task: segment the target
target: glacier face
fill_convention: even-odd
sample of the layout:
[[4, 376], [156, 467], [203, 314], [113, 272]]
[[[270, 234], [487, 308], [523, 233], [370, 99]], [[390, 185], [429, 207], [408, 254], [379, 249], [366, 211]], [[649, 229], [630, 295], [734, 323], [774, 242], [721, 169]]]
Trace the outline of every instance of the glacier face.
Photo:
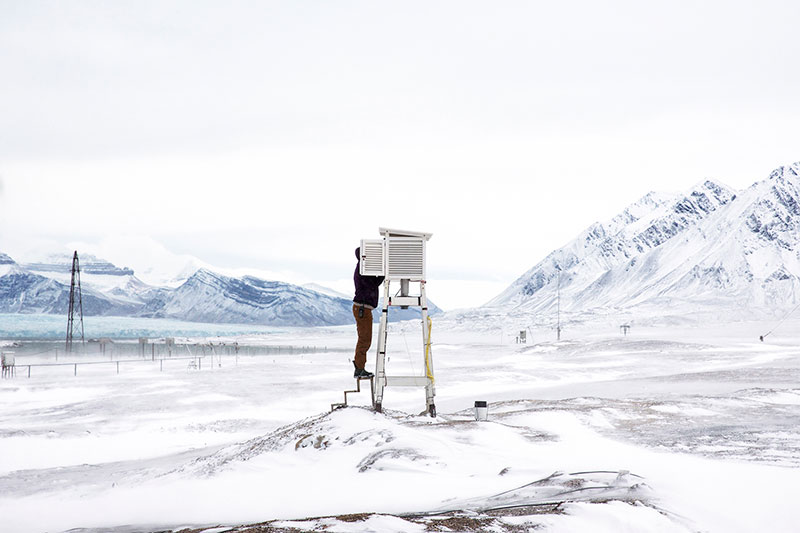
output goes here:
[[774, 170], [768, 178], [740, 193], [708, 179], [684, 193], [672, 197], [650, 193], [608, 222], [594, 224], [566, 246], [551, 253], [490, 302], [486, 306], [534, 312], [551, 311], [556, 307], [556, 291], [560, 290], [562, 309], [586, 311], [647, 305], [662, 306], [685, 302], [700, 305], [775, 309], [796, 305], [800, 283], [800, 162]]

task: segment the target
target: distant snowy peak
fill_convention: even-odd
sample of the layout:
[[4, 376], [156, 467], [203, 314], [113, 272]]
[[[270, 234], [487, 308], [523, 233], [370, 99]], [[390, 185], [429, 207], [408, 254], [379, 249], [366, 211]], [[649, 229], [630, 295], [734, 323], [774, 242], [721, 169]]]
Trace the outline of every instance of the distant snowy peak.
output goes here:
[[[88, 315], [165, 317], [198, 322], [256, 324], [283, 326], [303, 326], [336, 325], [352, 322], [351, 300], [326, 295], [287, 283], [263, 280], [252, 276], [236, 277], [226, 276], [207, 269], [199, 269], [181, 285], [174, 289], [150, 286], [133, 276], [87, 274], [81, 283], [83, 314]], [[34, 265], [38, 272], [14, 263], [0, 265], [0, 313], [38, 313], [61, 314], [66, 313], [69, 297], [69, 274], [55, 268], [62, 263], [52, 259]], [[91, 270], [108, 273], [109, 269], [97, 261], [91, 262], [104, 268]]]
[[800, 297], [800, 163], [776, 169], [767, 179], [755, 184], [741, 194], [711, 180], [704, 181], [683, 194], [667, 196], [650, 193], [607, 223], [595, 223], [566, 246], [551, 253], [487, 305], [542, 310], [552, 308], [557, 284], [561, 289], [562, 303], [577, 305], [582, 309], [636, 304], [671, 297], [688, 300], [704, 298], [709, 301], [777, 305], [785, 305]]
[[[597, 252], [604, 260], [604, 266], [611, 266], [662, 245], [666, 242], [699, 222], [721, 207], [726, 205], [736, 197], [735, 193], [726, 187], [708, 180], [682, 194], [670, 197], [656, 195], [652, 193], [612, 220], [608, 228], [601, 232], [594, 231], [590, 239], [592, 247], [583, 247], [582, 257], [577, 257], [570, 263], [557, 265], [562, 269], [570, 267], [590, 254]], [[643, 210], [648, 206], [652, 206], [649, 211]], [[619, 223], [624, 220], [628, 220], [625, 225]]]
[[792, 249], [797, 240], [797, 233], [800, 228], [800, 162], [787, 167], [781, 167], [773, 172], [767, 180], [756, 184], [747, 191], [749, 204], [742, 215], [748, 228], [755, 234], [767, 241], [774, 241], [780, 246], [786, 249]]
[[31, 273], [17, 266], [11, 266], [0, 278], [0, 312], [9, 313], [23, 312], [30, 313], [60, 313], [67, 309], [63, 304], [64, 286], [48, 278]]
[[[352, 324], [352, 297], [315, 283], [303, 287], [286, 282], [263, 279], [274, 274], [266, 271], [221, 271], [208, 267], [189, 256], [177, 256], [164, 252], [168, 265], [153, 264], [150, 273], [164, 281], [164, 275], [178, 272], [178, 277], [158, 285], [150, 284], [133, 275], [133, 269], [119, 267], [92, 254], [79, 252], [84, 314], [89, 315], [163, 317], [199, 322], [253, 324], [298, 327]], [[15, 263], [7, 254], [0, 254], [0, 312], [19, 313], [66, 313], [71, 280], [72, 254], [43, 255], [40, 260], [22, 264]], [[409, 310], [394, 309], [389, 318], [392, 322], [416, 317]], [[441, 312], [432, 302], [428, 302], [429, 314]], [[183, 271], [174, 269], [183, 264]]]
[[[89, 254], [79, 254], [78, 257], [81, 273], [92, 274], [120, 276], [132, 276], [134, 271], [126, 267], [120, 268], [108, 261]], [[71, 272], [73, 259], [73, 254], [53, 254], [40, 261], [28, 263], [22, 265], [27, 269], [34, 272], [54, 272], [58, 273]]]
[[670, 194], [651, 191], [640, 199], [629, 206], [621, 213], [604, 225], [600, 224], [594, 224], [604, 226], [604, 231], [614, 235], [623, 228], [647, 215], [670, 201], [674, 199], [674, 195]]
[[518, 279], [507, 289], [486, 305], [493, 306], [519, 305], [543, 288], [560, 279], [564, 281], [589, 282], [604, 272], [657, 248], [694, 226], [736, 198], [734, 191], [709, 179], [681, 194], [667, 195], [651, 192], [606, 223], [594, 223], [571, 242], [562, 248], [553, 252]]
[[[51, 278], [34, 273], [15, 264], [6, 272], [0, 272], [0, 313], [33, 313], [66, 314], [69, 300], [70, 287]], [[87, 315], [108, 315], [125, 316], [134, 312], [141, 305], [112, 298], [86, 285], [81, 292], [82, 312]]]
[[800, 175], [800, 162], [796, 162], [790, 165], [778, 167], [769, 175], [768, 181], [790, 181], [796, 183]]
[[207, 269], [200, 269], [178, 288], [168, 292], [150, 304], [144, 311], [144, 316], [179, 318], [192, 321], [219, 323], [245, 323], [284, 326], [311, 326], [344, 324], [352, 321], [350, 301], [329, 296], [288, 283], [263, 280], [249, 275], [239, 278], [222, 275]]
[[722, 185], [708, 180], [690, 189], [685, 193], [659, 205], [649, 213], [625, 227], [615, 237], [614, 241], [632, 243], [636, 253], [626, 255], [626, 258], [655, 248], [706, 218], [716, 210], [732, 201], [736, 196], [735, 192]]
[[335, 290], [328, 287], [323, 286], [316, 283], [307, 283], [302, 285], [303, 288], [322, 294], [336, 298], [351, 299], [353, 295], [347, 295]]
[[192, 258], [187, 258], [182, 266], [171, 273], [163, 272], [159, 272], [157, 267], [147, 270], [146, 277], [151, 283], [162, 286], [176, 288], [188, 280], [200, 270], [212, 271], [211, 266], [199, 260]]

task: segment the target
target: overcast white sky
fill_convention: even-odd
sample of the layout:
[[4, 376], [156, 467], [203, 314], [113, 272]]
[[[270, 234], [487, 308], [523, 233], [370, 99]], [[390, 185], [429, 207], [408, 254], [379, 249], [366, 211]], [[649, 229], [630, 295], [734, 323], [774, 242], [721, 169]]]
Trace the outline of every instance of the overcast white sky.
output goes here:
[[609, 219], [650, 190], [677, 192], [709, 177], [740, 189], [766, 177], [773, 168], [800, 160], [800, 3], [793, 1], [548, 2], [202, 1], [48, 2], [1, 0], [0, 5], [0, 250], [18, 259], [77, 246], [140, 271], [158, 259], [157, 246], [222, 267], [268, 270], [291, 282], [313, 281], [349, 292], [357, 240], [376, 237], [379, 225], [434, 232], [429, 245], [429, 297], [445, 308], [480, 305], [593, 222]]

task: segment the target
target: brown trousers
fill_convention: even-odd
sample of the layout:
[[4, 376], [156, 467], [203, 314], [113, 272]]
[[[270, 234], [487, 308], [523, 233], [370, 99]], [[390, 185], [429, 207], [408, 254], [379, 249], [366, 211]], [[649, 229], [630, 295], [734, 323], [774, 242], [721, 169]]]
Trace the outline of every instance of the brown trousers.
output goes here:
[[353, 308], [353, 312], [357, 327], [358, 339], [355, 349], [355, 356], [354, 361], [356, 366], [360, 369], [364, 369], [366, 364], [367, 357], [367, 353], [371, 345], [373, 324], [372, 326], [372, 309], [365, 307], [363, 309], [363, 316], [359, 318], [359, 311], [362, 307], [354, 303]]

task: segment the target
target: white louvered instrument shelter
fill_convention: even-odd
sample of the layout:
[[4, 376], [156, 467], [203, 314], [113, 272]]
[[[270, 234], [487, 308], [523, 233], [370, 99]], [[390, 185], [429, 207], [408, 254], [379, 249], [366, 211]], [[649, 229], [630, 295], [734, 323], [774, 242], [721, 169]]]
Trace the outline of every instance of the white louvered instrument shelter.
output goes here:
[[419, 238], [407, 237], [390, 237], [386, 239], [387, 249], [387, 270], [386, 277], [390, 279], [406, 279], [414, 281], [425, 279], [425, 241]]
[[360, 264], [360, 274], [367, 276], [385, 276], [386, 268], [386, 256], [384, 243], [384, 239], [361, 239], [360, 253], [361, 257]]
[[381, 240], [371, 239], [362, 239], [361, 244], [361, 264], [360, 271], [361, 275], [384, 276], [388, 279], [399, 280], [422, 281], [426, 276], [426, 242], [433, 235], [429, 233], [379, 228], [380, 233], [385, 237]]

